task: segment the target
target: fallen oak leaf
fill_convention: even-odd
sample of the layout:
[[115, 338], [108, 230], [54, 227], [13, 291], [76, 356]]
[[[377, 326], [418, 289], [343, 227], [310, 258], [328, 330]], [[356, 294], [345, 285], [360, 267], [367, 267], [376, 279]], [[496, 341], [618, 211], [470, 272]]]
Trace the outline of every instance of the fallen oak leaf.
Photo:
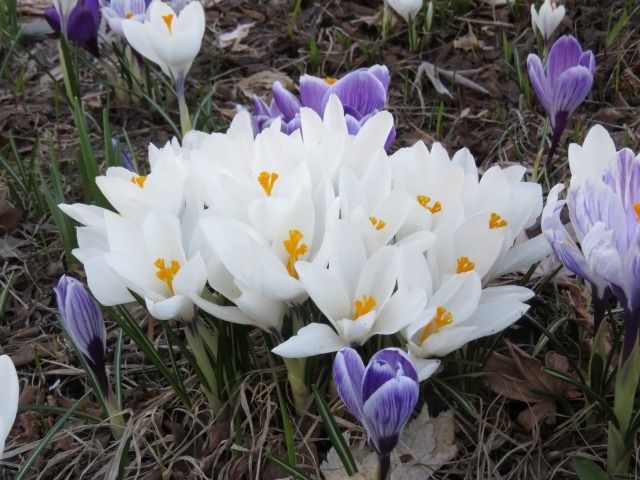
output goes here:
[[[579, 398], [582, 394], [571, 385], [559, 379], [552, 377], [544, 372], [542, 362], [526, 353], [510, 342], [506, 341], [510, 353], [510, 357], [494, 352], [488, 359], [483, 370], [485, 374], [484, 382], [492, 391], [513, 400], [521, 401], [529, 404], [529, 408], [519, 414], [517, 422], [525, 428], [530, 430], [545, 417], [548, 425], [555, 424], [556, 401], [552, 396], [559, 396], [571, 399]], [[545, 356], [544, 366], [569, 375], [569, 364], [567, 358], [554, 352], [548, 352]]]

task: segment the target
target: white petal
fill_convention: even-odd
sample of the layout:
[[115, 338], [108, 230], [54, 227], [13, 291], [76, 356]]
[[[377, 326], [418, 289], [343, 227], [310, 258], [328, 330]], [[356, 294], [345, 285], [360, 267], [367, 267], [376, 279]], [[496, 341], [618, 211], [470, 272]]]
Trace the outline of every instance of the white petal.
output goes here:
[[349, 345], [340, 338], [331, 327], [325, 324], [313, 323], [300, 329], [297, 334], [273, 349], [272, 352], [286, 358], [300, 358], [318, 355], [324, 353], [328, 353], [337, 351]]

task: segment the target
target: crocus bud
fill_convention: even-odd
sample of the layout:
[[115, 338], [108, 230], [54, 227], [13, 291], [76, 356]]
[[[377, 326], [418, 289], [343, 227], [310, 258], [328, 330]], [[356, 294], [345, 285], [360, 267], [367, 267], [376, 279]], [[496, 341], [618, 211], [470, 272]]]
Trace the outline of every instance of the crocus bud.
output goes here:
[[388, 0], [389, 6], [399, 15], [407, 22], [414, 21], [418, 13], [422, 7], [422, 0]]
[[55, 290], [62, 323], [70, 339], [83, 356], [86, 362], [93, 371], [98, 379], [105, 395], [110, 391], [105, 365], [106, 337], [106, 331], [103, 317], [97, 302], [87, 291], [82, 283], [71, 277], [64, 275], [59, 281]]
[[98, 0], [55, 0], [52, 7], [44, 12], [46, 20], [54, 31], [63, 35], [69, 40], [76, 42], [94, 56], [99, 57], [98, 40], [98, 32], [100, 24], [100, 9]]
[[434, 10], [433, 1], [429, 1], [428, 5], [427, 6], [426, 19], [425, 24], [427, 32], [431, 32], [433, 23]]
[[2, 387], [0, 395], [0, 456], [3, 452], [6, 439], [12, 427], [16, 417], [19, 395], [19, 384], [16, 369], [10, 357], [3, 354], [0, 358], [0, 386]]
[[549, 0], [545, 0], [538, 11], [536, 11], [535, 6], [531, 4], [532, 27], [534, 31], [539, 30], [545, 42], [548, 43], [553, 33], [561, 22], [565, 14], [565, 10], [564, 6], [557, 6], [556, 3]]
[[344, 348], [337, 353], [333, 367], [333, 374], [338, 392], [346, 406], [364, 427], [367, 433], [369, 445], [381, 456], [386, 456], [396, 447], [403, 430], [417, 403], [419, 387], [417, 372], [412, 360], [404, 351], [394, 348], [388, 348], [375, 353], [366, 368], [357, 352], [351, 348]]

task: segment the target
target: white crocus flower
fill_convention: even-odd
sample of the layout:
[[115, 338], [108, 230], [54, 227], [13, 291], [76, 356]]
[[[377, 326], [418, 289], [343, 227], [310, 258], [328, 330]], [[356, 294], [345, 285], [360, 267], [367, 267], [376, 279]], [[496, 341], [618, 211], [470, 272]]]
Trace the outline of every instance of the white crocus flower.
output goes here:
[[6, 355], [0, 355], [0, 385], [2, 385], [2, 394], [0, 394], [0, 456], [2, 455], [6, 439], [12, 427], [16, 417], [19, 397], [19, 383], [17, 373], [14, 365], [10, 357]]
[[343, 347], [361, 345], [374, 335], [394, 334], [407, 325], [421, 312], [426, 301], [425, 292], [421, 289], [396, 288], [398, 267], [396, 247], [388, 246], [380, 248], [368, 259], [361, 237], [354, 226], [339, 220], [334, 227], [328, 269], [306, 262], [297, 262], [296, 268], [311, 299], [331, 324], [312, 323], [300, 329], [296, 335], [275, 348], [273, 352], [287, 358], [298, 358], [336, 351]]
[[388, 0], [388, 3], [391, 8], [407, 22], [415, 21], [417, 15], [421, 9], [423, 4], [423, 0]]
[[570, 190], [574, 190], [581, 186], [586, 178], [601, 178], [609, 167], [611, 163], [616, 157], [616, 149], [615, 144], [607, 131], [603, 126], [598, 124], [593, 126], [588, 132], [582, 145], [571, 143], [568, 150], [568, 157], [571, 173]]
[[199, 1], [193, 1], [183, 8], [179, 15], [167, 4], [159, 0], [153, 0], [147, 11], [149, 20], [142, 23], [133, 19], [124, 20], [121, 25], [129, 45], [143, 56], [160, 66], [163, 72], [172, 78], [175, 84], [180, 108], [182, 132], [184, 136], [191, 129], [191, 122], [184, 95], [184, 88], [185, 78], [192, 64], [200, 49], [205, 29], [205, 19], [204, 10]]
[[534, 295], [532, 291], [523, 287], [511, 286], [490, 287], [482, 290], [480, 277], [473, 271], [450, 277], [431, 297], [423, 314], [402, 332], [407, 340], [411, 355], [417, 358], [431, 358], [435, 356], [443, 356], [459, 348], [472, 340], [498, 332], [515, 322], [526, 312], [529, 306], [523, 303]]
[[557, 6], [556, 3], [549, 0], [545, 0], [537, 12], [534, 5], [531, 6], [532, 27], [534, 31], [537, 29], [541, 34], [545, 42], [548, 43], [553, 33], [561, 22], [565, 14], [565, 10], [564, 6]]
[[201, 294], [206, 282], [206, 266], [200, 254], [196, 253], [188, 259], [182, 244], [182, 234], [178, 218], [161, 212], [150, 212], [139, 225], [129, 219], [109, 212], [105, 216], [105, 226], [108, 242], [108, 250], [105, 254], [95, 256], [85, 263], [85, 268], [89, 286], [96, 299], [105, 305], [112, 305], [126, 303], [133, 300], [127, 289], [143, 298], [150, 313], [161, 321], [176, 318], [190, 320], [194, 313], [194, 306], [190, 298], [191, 293]]

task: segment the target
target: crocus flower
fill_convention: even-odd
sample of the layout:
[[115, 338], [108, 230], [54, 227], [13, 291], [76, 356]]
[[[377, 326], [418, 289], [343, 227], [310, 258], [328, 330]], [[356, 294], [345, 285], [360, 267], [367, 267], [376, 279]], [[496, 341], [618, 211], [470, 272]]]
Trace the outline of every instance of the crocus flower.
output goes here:
[[191, 128], [191, 123], [184, 95], [184, 84], [186, 75], [200, 49], [205, 27], [205, 19], [204, 10], [199, 1], [190, 2], [178, 15], [169, 5], [158, 0], [154, 0], [150, 5], [148, 11], [149, 20], [142, 23], [133, 19], [128, 19], [122, 22], [122, 26], [125, 36], [131, 47], [143, 56], [160, 66], [163, 72], [172, 78], [175, 84], [180, 108], [182, 133], [186, 134]]
[[545, 0], [537, 12], [533, 3], [531, 7], [532, 27], [534, 31], [537, 29], [541, 34], [544, 40], [545, 44], [548, 43], [553, 33], [561, 22], [565, 14], [565, 10], [564, 6], [557, 6], [556, 3], [549, 0]]
[[123, 21], [127, 19], [135, 20], [142, 23], [146, 18], [146, 10], [151, 0], [111, 0], [109, 5], [103, 7], [102, 12], [111, 30], [124, 39], [125, 35], [122, 26]]
[[106, 331], [103, 317], [97, 302], [87, 291], [82, 283], [72, 277], [64, 275], [59, 281], [55, 291], [62, 323], [70, 339], [83, 356], [85, 360], [98, 379], [105, 395], [110, 391], [105, 365], [106, 337]]
[[581, 46], [573, 36], [563, 36], [555, 42], [551, 49], [546, 67], [546, 74], [539, 56], [533, 54], [529, 55], [527, 61], [528, 73], [535, 91], [539, 99], [549, 116], [552, 132], [552, 140], [547, 162], [551, 160], [570, 116], [585, 98], [591, 89], [595, 67], [595, 59], [593, 53], [588, 50], [583, 52]]
[[[278, 81], [272, 87], [273, 101], [270, 106], [260, 99], [254, 99], [255, 117], [254, 122], [258, 128], [264, 129], [272, 123], [268, 119], [281, 118], [283, 131], [289, 134], [299, 129], [301, 124], [300, 111], [301, 107], [310, 107], [323, 119], [326, 107], [332, 94], [336, 95], [342, 103], [349, 133], [353, 136], [357, 134], [368, 119], [373, 115], [384, 108], [387, 96], [389, 83], [389, 72], [386, 66], [376, 65], [369, 68], [362, 68], [349, 73], [341, 79], [316, 77], [309, 75], [303, 75], [300, 80], [300, 99], [283, 87]], [[385, 148], [389, 147], [395, 137], [395, 130], [392, 130], [387, 139]]]
[[3, 452], [6, 439], [13, 425], [16, 416], [19, 397], [19, 384], [16, 369], [10, 357], [6, 355], [0, 355], [0, 383], [3, 392], [0, 396], [0, 456]]
[[122, 166], [131, 172], [136, 173], [136, 168], [134, 163], [126, 148], [121, 145], [118, 152], [118, 141], [113, 137], [111, 140], [114, 153], [116, 158], [120, 158], [120, 162]]
[[[347, 407], [366, 430], [369, 444], [380, 457], [379, 479], [386, 479], [389, 471], [389, 456], [401, 438], [402, 432], [417, 403], [419, 390], [419, 382], [416, 369], [412, 361], [404, 351], [394, 348], [388, 348], [375, 353], [366, 368], [357, 352], [351, 348], [344, 348], [337, 353], [333, 367], [333, 374], [338, 393]], [[435, 371], [439, 362], [433, 361], [431, 373]]]
[[52, 7], [45, 11], [45, 18], [54, 31], [63, 35], [69, 40], [76, 42], [94, 56], [99, 57], [98, 41], [99, 19], [99, 5], [98, 0], [54, 0]]
[[574, 206], [572, 223], [582, 241], [582, 249], [589, 267], [594, 273], [608, 282], [625, 312], [625, 334], [623, 354], [627, 359], [636, 341], [640, 324], [640, 157], [636, 157], [630, 149], [623, 149], [617, 153], [609, 168], [601, 178], [588, 177], [581, 186], [571, 193], [569, 200]]
[[414, 21], [418, 13], [421, 9], [423, 4], [422, 0], [388, 0], [388, 3], [391, 8], [407, 22]]

